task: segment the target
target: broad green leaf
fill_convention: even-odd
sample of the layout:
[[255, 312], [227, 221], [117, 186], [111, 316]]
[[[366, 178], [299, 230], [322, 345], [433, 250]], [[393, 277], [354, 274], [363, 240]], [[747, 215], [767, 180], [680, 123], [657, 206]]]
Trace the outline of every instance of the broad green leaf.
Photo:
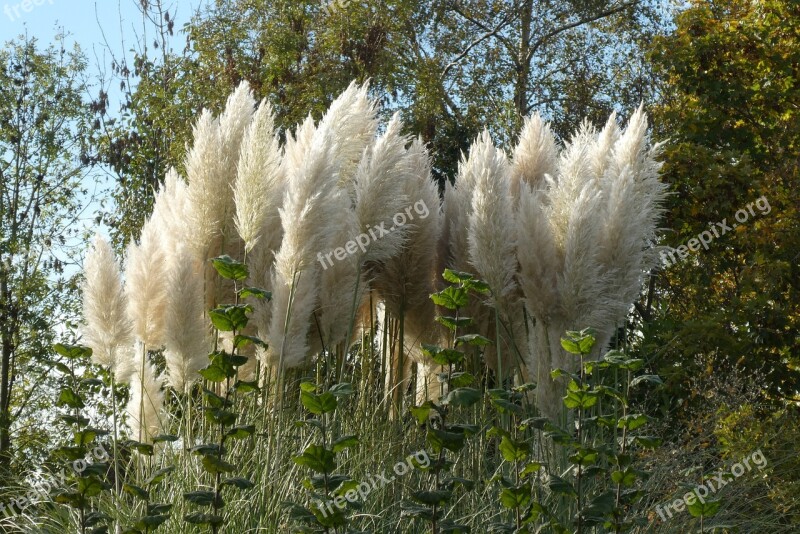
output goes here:
[[507, 436], [503, 436], [500, 444], [499, 449], [505, 460], [509, 462], [515, 462], [525, 460], [530, 455], [530, 445], [523, 441], [519, 441]]
[[122, 486], [123, 491], [135, 497], [144, 501], [149, 500], [149, 493], [141, 487], [131, 484], [126, 483]]
[[353, 447], [359, 444], [359, 438], [355, 435], [346, 435], [348, 436], [343, 436], [334, 441], [333, 446], [333, 452], [337, 453], [347, 448]]
[[70, 359], [89, 358], [92, 354], [92, 349], [84, 346], [58, 343], [52, 346], [55, 352], [64, 357]]
[[466, 387], [451, 390], [446, 397], [445, 403], [454, 406], [468, 407], [473, 405], [481, 399], [481, 392], [477, 389]]
[[247, 279], [249, 272], [247, 266], [244, 264], [235, 260], [226, 254], [212, 259], [211, 260], [212, 264], [220, 276], [226, 279], [241, 281]]
[[435, 304], [451, 310], [456, 310], [464, 307], [469, 303], [469, 299], [467, 290], [460, 287], [450, 286], [439, 292], [432, 294], [430, 297]]
[[312, 444], [307, 447], [301, 455], [293, 457], [293, 461], [299, 465], [307, 467], [313, 471], [327, 474], [332, 473], [336, 466], [335, 457], [333, 451], [327, 449], [319, 445]]

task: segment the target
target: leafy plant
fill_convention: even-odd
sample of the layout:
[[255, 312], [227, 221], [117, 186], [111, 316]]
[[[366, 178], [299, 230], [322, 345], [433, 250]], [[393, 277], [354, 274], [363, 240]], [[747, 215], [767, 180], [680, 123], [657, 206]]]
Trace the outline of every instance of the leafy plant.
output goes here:
[[334, 436], [332, 425], [340, 399], [354, 394], [350, 383], [337, 383], [326, 391], [319, 393], [320, 387], [313, 383], [303, 381], [300, 386], [300, 401], [311, 416], [296, 423], [301, 426], [305, 426], [319, 431], [320, 441], [307, 446], [302, 453], [293, 457], [294, 463], [311, 470], [314, 474], [303, 480], [303, 485], [309, 493], [310, 500], [315, 502], [305, 506], [287, 501], [283, 504], [289, 509], [290, 519], [300, 525], [298, 532], [337, 532], [348, 524], [348, 519], [344, 511], [344, 507], [359, 507], [355, 497], [358, 483], [346, 474], [335, 473], [337, 466], [336, 457], [341, 451], [359, 444], [359, 438], [355, 435]]
[[184, 499], [194, 505], [210, 508], [210, 512], [195, 512], [185, 515], [184, 521], [197, 525], [208, 525], [213, 533], [219, 532], [224, 522], [222, 510], [226, 504], [222, 494], [226, 487], [239, 490], [246, 490], [253, 487], [253, 482], [247, 478], [232, 475], [240, 468], [224, 458], [227, 452], [226, 443], [232, 440], [244, 440], [255, 434], [255, 424], [237, 424], [239, 415], [235, 410], [237, 394], [247, 395], [259, 390], [257, 382], [238, 380], [238, 368], [247, 363], [248, 358], [240, 354], [240, 348], [252, 343], [265, 347], [265, 343], [256, 337], [243, 334], [253, 309], [251, 305], [239, 303], [244, 296], [269, 299], [269, 292], [256, 288], [238, 288], [238, 284], [248, 278], [249, 274], [247, 266], [227, 256], [221, 256], [210, 260], [221, 278], [234, 281], [235, 303], [217, 307], [209, 312], [211, 321], [218, 332], [231, 332], [234, 347], [230, 353], [218, 347], [209, 357], [211, 361], [200, 373], [217, 391], [207, 388], [203, 388], [204, 410], [206, 421], [216, 428], [218, 441], [199, 445], [192, 448], [192, 453], [201, 458], [202, 467], [213, 479], [213, 490], [202, 489], [184, 493]]

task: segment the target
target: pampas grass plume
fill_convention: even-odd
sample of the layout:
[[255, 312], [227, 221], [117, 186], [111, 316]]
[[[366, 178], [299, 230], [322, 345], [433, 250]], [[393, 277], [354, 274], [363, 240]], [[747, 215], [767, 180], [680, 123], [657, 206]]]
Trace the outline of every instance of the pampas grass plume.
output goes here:
[[131, 324], [127, 314], [127, 302], [122, 283], [119, 264], [109, 243], [99, 234], [95, 236], [92, 248], [87, 255], [84, 263], [85, 281], [83, 285], [83, 310], [85, 322], [83, 332], [85, 344], [92, 349], [92, 358], [94, 362], [115, 372], [124, 367], [127, 360], [125, 350], [133, 341]]

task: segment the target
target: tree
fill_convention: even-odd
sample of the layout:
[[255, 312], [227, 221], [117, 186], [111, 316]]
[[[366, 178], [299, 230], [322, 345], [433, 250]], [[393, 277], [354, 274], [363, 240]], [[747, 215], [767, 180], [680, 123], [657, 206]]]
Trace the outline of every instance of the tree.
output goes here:
[[52, 340], [74, 316], [70, 296], [76, 288], [75, 263], [70, 252], [80, 231], [76, 223], [91, 200], [86, 185], [86, 173], [92, 161], [86, 142], [91, 115], [82, 98], [87, 86], [82, 78], [86, 63], [78, 50], [66, 51], [62, 33], [48, 49], [39, 50], [35, 38], [22, 37], [0, 50], [0, 350], [0, 471], [7, 475], [13, 456], [12, 446], [15, 429], [22, 433], [29, 431], [14, 425], [36, 411], [39, 397], [46, 392], [43, 385], [54, 362], [50, 357]]
[[[652, 57], [664, 81], [657, 122], [663, 137], [672, 137], [665, 154], [664, 174], [674, 193], [665, 225], [673, 230], [665, 243], [673, 247], [684, 245], [704, 231], [714, 228], [723, 233], [722, 223], [731, 227], [708, 246], [659, 275], [658, 302], [648, 331], [649, 347], [663, 354], [664, 373], [681, 389], [689, 374], [727, 373], [734, 367], [765, 374], [767, 394], [773, 398], [798, 398], [800, 339], [797, 334], [800, 317], [800, 195], [796, 185], [800, 175], [800, 124], [797, 120], [800, 92], [796, 77], [800, 63], [800, 6], [795, 2], [783, 0], [736, 1], [695, 2], [676, 19], [675, 31], [655, 41]], [[692, 359], [700, 353], [709, 360], [699, 367]], [[763, 210], [746, 207], [761, 197]]]

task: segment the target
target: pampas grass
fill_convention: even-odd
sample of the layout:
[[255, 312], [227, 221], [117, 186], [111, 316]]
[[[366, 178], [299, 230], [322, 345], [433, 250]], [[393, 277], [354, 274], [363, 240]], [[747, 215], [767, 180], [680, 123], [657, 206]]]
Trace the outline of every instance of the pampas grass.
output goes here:
[[[652, 245], [667, 187], [657, 179], [659, 146], [649, 147], [646, 118], [641, 108], [632, 115], [624, 132], [620, 133], [613, 115], [601, 132], [584, 122], [560, 154], [557, 176], [544, 175], [543, 180], [534, 176], [520, 179], [517, 218], [518, 257], [520, 265], [520, 282], [528, 308], [536, 320], [535, 349], [526, 362], [538, 377], [537, 397], [540, 409], [548, 416], [557, 418], [561, 412], [559, 386], [548, 378], [551, 367], [575, 369], [575, 361], [557, 345], [565, 331], [590, 326], [596, 329], [598, 342], [594, 356], [599, 356], [617, 324], [624, 319], [641, 288], [643, 275], [658, 262]], [[519, 177], [526, 177], [524, 169], [539, 168], [531, 162], [553, 159], [549, 143], [534, 143], [545, 156], [520, 148], [514, 153], [523, 160], [515, 163]], [[526, 238], [530, 247], [521, 246]], [[524, 135], [520, 143], [529, 143]]]
[[201, 378], [197, 372], [208, 364], [208, 355], [210, 351], [209, 334], [204, 310], [202, 265], [187, 246], [182, 246], [175, 254], [175, 263], [168, 276], [169, 295], [165, 313], [165, 359], [169, 385], [178, 391], [186, 391], [193, 382]]
[[164, 317], [167, 294], [167, 257], [160, 246], [155, 225], [148, 222], [143, 227], [140, 244], [130, 243], [127, 252], [125, 275], [126, 275], [125, 287], [128, 303], [128, 314], [133, 326], [133, 333], [138, 341], [145, 344], [149, 349], [157, 349], [163, 345], [165, 324]]
[[235, 210], [234, 224], [244, 243], [246, 253], [252, 250], [262, 237], [269, 238], [263, 234], [270, 229], [265, 224], [267, 218], [273, 215], [272, 205], [275, 201], [274, 196], [280, 180], [279, 168], [281, 158], [279, 142], [276, 136], [272, 106], [263, 99], [244, 135], [236, 178], [233, 187]]
[[162, 380], [156, 376], [156, 369], [147, 359], [146, 351], [141, 344], [136, 351], [138, 355], [137, 368], [131, 379], [129, 401], [126, 409], [127, 415], [127, 424], [132, 434], [138, 442], [151, 443], [153, 438], [161, 434], [162, 427], [161, 412], [164, 400], [164, 394], [162, 390]]
[[333, 241], [335, 230], [325, 223], [336, 218], [336, 210], [344, 204], [339, 197], [344, 194], [337, 186], [335, 178], [337, 169], [331, 153], [332, 142], [328, 130], [316, 129], [310, 116], [287, 141], [284, 163], [287, 168], [287, 188], [284, 204], [279, 212], [285, 236], [275, 257], [275, 268], [272, 279], [273, 299], [273, 310], [269, 332], [271, 362], [280, 366], [295, 367], [302, 364], [308, 356], [308, 333], [310, 329], [310, 317], [317, 305], [320, 267], [317, 262], [317, 254]]
[[121, 278], [120, 268], [109, 243], [98, 234], [84, 262], [83, 307], [85, 326], [82, 331], [85, 344], [92, 349], [92, 360], [97, 364], [105, 367], [123, 379], [131, 373], [130, 360], [127, 356], [127, 349], [133, 341], [132, 330], [127, 314], [127, 302]]

